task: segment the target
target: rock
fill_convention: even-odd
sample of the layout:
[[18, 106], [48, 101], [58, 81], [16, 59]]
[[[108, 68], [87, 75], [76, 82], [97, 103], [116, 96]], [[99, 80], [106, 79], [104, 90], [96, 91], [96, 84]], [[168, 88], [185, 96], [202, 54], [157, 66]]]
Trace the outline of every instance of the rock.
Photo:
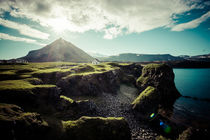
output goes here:
[[64, 130], [64, 135], [62, 139], [67, 140], [67, 139], [82, 140], [126, 140], [130, 140], [131, 138], [130, 131], [129, 127], [127, 123], [122, 117], [118, 118], [110, 117], [106, 118], [98, 117], [86, 117], [84, 116], [79, 119], [75, 121], [64, 121], [62, 122]]
[[137, 112], [141, 112], [142, 113], [149, 118], [149, 115], [154, 112], [156, 112], [158, 106], [156, 105], [159, 104], [161, 99], [159, 95], [160, 94], [157, 90], [157, 89], [151, 86], [148, 86], [131, 104], [133, 109], [137, 111]]
[[[98, 73], [96, 72], [87, 73], [78, 75], [79, 74], [72, 75], [61, 79], [57, 82], [57, 86], [62, 88], [62, 94], [63, 94], [69, 97], [73, 95], [79, 96], [82, 95], [87, 95], [96, 96], [101, 94], [102, 93], [111, 93], [116, 94], [118, 89], [119, 89], [120, 83], [136, 84], [134, 83], [137, 78], [141, 73], [141, 69], [142, 69], [141, 65], [134, 64], [124, 65], [120, 65], [116, 63], [108, 63], [108, 65], [110, 65], [114, 67], [118, 67], [113, 70], [106, 71]], [[86, 71], [93, 70], [87, 66], [82, 69], [78, 69], [81, 71], [85, 71], [83, 69]]]
[[202, 140], [206, 140], [210, 138], [210, 135], [209, 130], [205, 129], [207, 130], [194, 129], [196, 128], [189, 127], [180, 134], [178, 139], [176, 140], [199, 140], [197, 139]]
[[102, 93], [102, 92], [111, 93], [116, 93], [117, 90], [119, 86], [119, 75], [120, 77], [118, 70], [112, 70], [114, 71], [110, 71], [99, 73], [93, 73], [85, 75], [74, 75], [67, 78], [63, 79], [60, 80], [57, 85], [62, 88], [62, 93], [67, 96], [71, 96], [74, 95], [78, 96], [83, 95], [90, 95], [95, 96]]
[[52, 108], [51, 109], [55, 108], [56, 104], [57, 104], [59, 99], [60, 99], [60, 93], [59, 89], [55, 86], [39, 86], [37, 87], [28, 89], [16, 90], [17, 89], [6, 90], [0, 91], [0, 102], [5, 103], [11, 104], [15, 104], [23, 108], [27, 111], [33, 110], [39, 112], [39, 113], [44, 112], [44, 113], [52, 111], [48, 109]]
[[171, 107], [175, 101], [179, 96], [181, 96], [177, 89], [176, 89], [174, 81], [174, 74], [172, 68], [165, 64], [149, 64], [144, 67], [142, 71], [142, 75], [137, 79], [136, 84], [139, 88], [139, 89], [143, 89], [144, 91], [140, 93], [140, 94], [137, 98], [132, 104], [133, 109], [140, 111], [147, 114], [154, 112], [157, 112], [157, 110], [160, 106], [164, 108], [165, 107]]
[[61, 119], [63, 120], [76, 119], [80, 118], [81, 116], [88, 115], [92, 115], [96, 113], [96, 110], [97, 106], [91, 101], [87, 100], [83, 100], [75, 101], [70, 98], [63, 95], [61, 95], [56, 107], [57, 111], [56, 116]]
[[141, 74], [142, 69], [143, 67], [141, 65], [134, 63], [127, 65], [122, 65], [120, 66], [120, 70], [124, 72], [123, 73], [130, 75], [132, 75], [136, 78], [138, 78]]
[[35, 140], [40, 139], [44, 139], [49, 128], [47, 123], [41, 118], [39, 114], [35, 113], [31, 113], [29, 112], [25, 113], [19, 106], [10, 104], [2, 104], [1, 102], [0, 107], [0, 126], [1, 138], [9, 140], [15, 140], [13, 139], [20, 140], [26, 140], [30, 139]]

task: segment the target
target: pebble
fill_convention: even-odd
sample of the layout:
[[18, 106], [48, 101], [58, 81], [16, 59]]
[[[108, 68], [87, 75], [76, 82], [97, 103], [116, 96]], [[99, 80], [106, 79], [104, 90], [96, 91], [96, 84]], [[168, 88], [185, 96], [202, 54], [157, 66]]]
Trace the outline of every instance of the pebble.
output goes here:
[[97, 112], [98, 112], [100, 116], [107, 117], [124, 117], [127, 121], [131, 130], [132, 140], [154, 140], [157, 135], [157, 133], [153, 132], [149, 127], [144, 124], [142, 124], [137, 120], [136, 119], [130, 108], [130, 103], [135, 99], [133, 98], [129, 98], [129, 97], [119, 93], [116, 95], [111, 94], [107, 93], [103, 93], [100, 98], [101, 98], [101, 100], [100, 104], [97, 104]]

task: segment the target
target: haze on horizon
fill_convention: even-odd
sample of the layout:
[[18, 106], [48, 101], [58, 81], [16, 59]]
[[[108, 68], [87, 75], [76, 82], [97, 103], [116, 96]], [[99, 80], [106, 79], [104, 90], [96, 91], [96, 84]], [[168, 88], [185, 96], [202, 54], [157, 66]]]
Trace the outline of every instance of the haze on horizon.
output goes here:
[[8, 59], [21, 57], [26, 55], [29, 51], [39, 49], [48, 44], [61, 37], [87, 52], [96, 53], [107, 55], [114, 55], [122, 53], [160, 54], [185, 55], [197, 55], [210, 53], [210, 0], [158, 0], [154, 1], [136, 0], [127, 1], [123, 0], [64, 0], [60, 1], [54, 0], [0, 0], [0, 59]]

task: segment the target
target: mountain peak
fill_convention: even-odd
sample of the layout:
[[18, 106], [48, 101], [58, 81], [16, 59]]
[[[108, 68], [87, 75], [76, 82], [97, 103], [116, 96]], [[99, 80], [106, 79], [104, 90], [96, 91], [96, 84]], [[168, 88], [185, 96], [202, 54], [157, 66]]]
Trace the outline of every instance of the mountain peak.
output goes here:
[[63, 41], [67, 41], [65, 40], [61, 37], [59, 38], [53, 42]]

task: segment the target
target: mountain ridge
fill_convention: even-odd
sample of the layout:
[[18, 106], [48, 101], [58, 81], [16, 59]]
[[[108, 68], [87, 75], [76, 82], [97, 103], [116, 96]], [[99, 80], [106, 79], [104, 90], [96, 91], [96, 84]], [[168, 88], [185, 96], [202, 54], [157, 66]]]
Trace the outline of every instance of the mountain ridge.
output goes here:
[[145, 54], [129, 53], [122, 53], [122, 54], [110, 56], [108, 57], [98, 57], [99, 60], [104, 61], [115, 61], [132, 62], [142, 62], [159, 61], [171, 61], [184, 60], [184, 58], [177, 56], [173, 56], [169, 54]]

